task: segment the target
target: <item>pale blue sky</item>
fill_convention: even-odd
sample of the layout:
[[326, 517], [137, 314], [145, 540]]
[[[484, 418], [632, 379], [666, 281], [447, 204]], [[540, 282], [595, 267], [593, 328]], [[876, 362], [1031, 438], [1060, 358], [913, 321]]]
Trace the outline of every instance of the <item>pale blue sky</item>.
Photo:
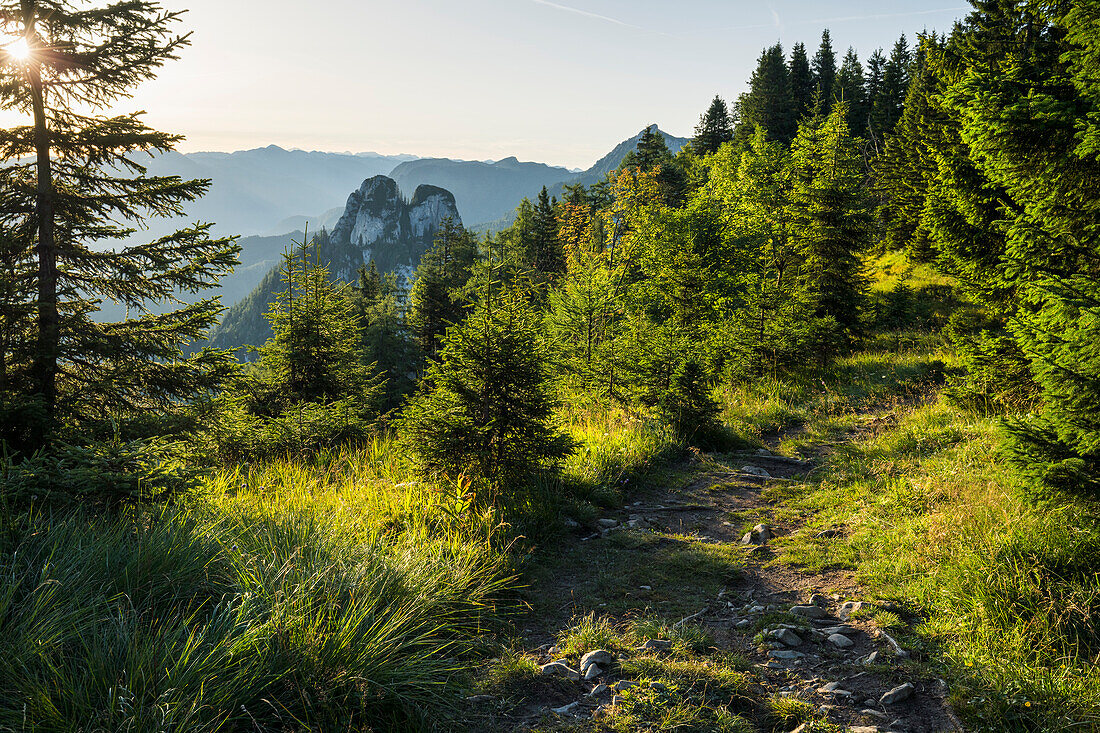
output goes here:
[[194, 43], [128, 106], [146, 108], [154, 125], [189, 136], [183, 150], [233, 150], [273, 144], [309, 149], [365, 151], [484, 159], [510, 156], [584, 168], [622, 139], [654, 121], [671, 134], [688, 135], [715, 92], [730, 100], [742, 91], [762, 46], [781, 40], [786, 48], [801, 40], [813, 53], [824, 25], [830, 28], [839, 57], [850, 44], [864, 60], [875, 47], [891, 45], [900, 33], [947, 28], [968, 10], [966, 3], [949, 0], [808, 1], [628, 0], [195, 0], [162, 0], [166, 7], [190, 7], [185, 25], [194, 32]]

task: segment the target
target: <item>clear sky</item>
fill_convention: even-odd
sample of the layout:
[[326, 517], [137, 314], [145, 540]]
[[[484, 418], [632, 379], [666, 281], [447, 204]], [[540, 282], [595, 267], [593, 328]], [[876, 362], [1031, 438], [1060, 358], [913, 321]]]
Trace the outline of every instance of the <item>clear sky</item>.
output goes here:
[[839, 59], [848, 46], [856, 47], [862, 61], [878, 46], [889, 47], [903, 31], [908, 37], [925, 28], [945, 30], [969, 8], [960, 0], [752, 0], [241, 0], [161, 0], [167, 8], [189, 7], [184, 26], [193, 32], [193, 46], [141, 90], [127, 108], [145, 108], [154, 127], [188, 135], [182, 150], [236, 150], [273, 144], [312, 150], [381, 152], [496, 160], [510, 155], [572, 167], [587, 167], [616, 143], [654, 121], [671, 134], [688, 135], [715, 92], [730, 100], [743, 91], [762, 47], [781, 40], [786, 48], [801, 40], [813, 54], [824, 26], [830, 28]]

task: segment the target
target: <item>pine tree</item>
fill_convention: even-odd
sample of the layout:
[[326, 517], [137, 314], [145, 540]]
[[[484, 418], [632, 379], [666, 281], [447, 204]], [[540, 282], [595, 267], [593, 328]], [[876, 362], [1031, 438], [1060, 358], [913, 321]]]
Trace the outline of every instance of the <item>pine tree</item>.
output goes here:
[[883, 138], [882, 133], [871, 120], [875, 110], [880, 108], [882, 103], [880, 99], [883, 92], [883, 84], [886, 62], [886, 58], [881, 48], [874, 51], [868, 59], [865, 77], [865, 100], [868, 118], [861, 123], [859, 127], [852, 129], [854, 133], [868, 137], [875, 145], [879, 151], [883, 146]]
[[[182, 138], [147, 128], [139, 114], [109, 115], [105, 113], [188, 44], [188, 36], [171, 33], [182, 13], [163, 11], [157, 3], [140, 0], [93, 8], [62, 0], [24, 0], [0, 3], [0, 25], [7, 36], [20, 38], [28, 52], [22, 58], [0, 51], [0, 107], [26, 115], [31, 123], [0, 130], [0, 144], [5, 166], [0, 172], [0, 225], [6, 241], [5, 278], [23, 282], [23, 291], [3, 294], [10, 299], [3, 341], [11, 348], [2, 358], [5, 413], [17, 404], [15, 421], [31, 425], [17, 447], [32, 451], [64, 429], [93, 428], [112, 417], [121, 420], [168, 408], [220, 382], [230, 368], [229, 354], [204, 350], [185, 358], [183, 348], [205, 337], [221, 309], [215, 300], [205, 300], [159, 315], [145, 307], [172, 301], [179, 291], [196, 292], [211, 285], [234, 265], [238, 249], [231, 240], [210, 238], [208, 225], [198, 225], [146, 244], [113, 249], [106, 244], [128, 238], [135, 230], [118, 222], [140, 223], [145, 217], [183, 215], [184, 205], [205, 193], [210, 182], [146, 176], [137, 154], [170, 151]], [[136, 315], [120, 323], [98, 324], [93, 318], [103, 298], [121, 302]]]
[[384, 410], [394, 409], [413, 386], [408, 376], [415, 369], [415, 347], [405, 319], [408, 292], [402, 277], [393, 271], [380, 275], [372, 258], [369, 268], [360, 267], [350, 300], [360, 323], [362, 362], [375, 365], [372, 373], [386, 381]]
[[854, 136], [859, 136], [859, 131], [866, 127], [868, 116], [865, 93], [865, 80], [862, 66], [854, 49], [849, 48], [837, 73], [832, 94], [833, 98], [840, 101], [845, 101], [848, 105], [848, 127]]
[[738, 102], [738, 126], [734, 135], [737, 140], [744, 142], [751, 138], [757, 126], [763, 127], [771, 138], [787, 144], [795, 133], [796, 118], [791, 94], [789, 77], [783, 50], [779, 43], [763, 51], [750, 81], [750, 90], [741, 96]]
[[794, 117], [796, 121], [809, 114], [813, 113], [812, 105], [814, 96], [815, 82], [804, 43], [794, 44], [790, 57], [789, 66], [789, 85]]
[[792, 163], [796, 172], [791, 199], [792, 222], [802, 260], [802, 268], [816, 305], [815, 316], [834, 320], [836, 342], [823, 344], [824, 349], [849, 346], [861, 333], [860, 317], [866, 286], [861, 255], [868, 244], [871, 220], [864, 184], [863, 159], [855, 139], [850, 136], [847, 121], [847, 104], [839, 101], [824, 122], [818, 118], [805, 121], [792, 148]]
[[418, 394], [406, 409], [399, 430], [423, 474], [430, 479], [456, 479], [461, 476], [483, 480], [495, 490], [518, 488], [535, 472], [550, 467], [574, 450], [573, 440], [556, 430], [552, 422], [555, 401], [550, 390], [546, 348], [538, 326], [538, 319], [524, 295], [513, 290], [498, 292], [499, 284], [487, 279], [481, 286], [478, 300], [466, 321], [450, 328], [443, 338], [439, 361], [428, 368], [425, 391]]
[[421, 354], [425, 359], [434, 359], [438, 351], [441, 337], [448, 326], [460, 320], [466, 309], [465, 299], [461, 291], [469, 279], [477, 256], [477, 243], [472, 235], [448, 217], [443, 220], [432, 248], [424, 254], [417, 268], [415, 281], [410, 296], [408, 322]]
[[823, 112], [827, 115], [832, 110], [833, 92], [835, 88], [837, 68], [835, 54], [832, 44], [829, 30], [825, 29], [822, 34], [820, 45], [812, 61], [812, 68], [815, 86], [821, 96], [824, 107]]
[[723, 144], [733, 140], [733, 123], [726, 102], [716, 95], [710, 106], [702, 116], [695, 130], [692, 146], [697, 155], [711, 155]]
[[677, 163], [667, 145], [664, 135], [659, 132], [655, 124], [643, 130], [635, 149], [627, 154], [620, 165], [619, 171], [656, 172], [662, 198], [667, 205], [676, 206], [682, 202], [687, 186], [687, 178], [685, 172]]
[[555, 208], [556, 202], [552, 202], [545, 186], [543, 186], [539, 194], [533, 212], [530, 257], [531, 267], [541, 281], [551, 281], [565, 272], [565, 260], [563, 248], [558, 233], [558, 223]]
[[895, 44], [884, 66], [881, 86], [876, 98], [872, 100], [871, 118], [874, 129], [877, 135], [881, 136], [892, 132], [901, 116], [910, 81], [910, 75], [913, 58], [906, 38], [903, 34]]

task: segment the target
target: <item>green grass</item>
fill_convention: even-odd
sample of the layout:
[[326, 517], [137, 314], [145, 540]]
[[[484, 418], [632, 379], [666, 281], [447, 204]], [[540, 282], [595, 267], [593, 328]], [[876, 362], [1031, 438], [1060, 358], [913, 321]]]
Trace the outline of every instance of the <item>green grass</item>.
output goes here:
[[6, 517], [0, 529], [0, 681], [0, 730], [148, 730], [303, 729], [343, 730], [416, 728], [429, 719], [444, 720], [459, 710], [461, 680], [482, 654], [480, 636], [499, 624], [498, 600], [508, 580], [510, 560], [494, 540], [499, 528], [491, 512], [478, 512], [458, 497], [416, 486], [397, 487], [383, 446], [309, 465], [276, 461], [212, 477], [205, 495], [170, 507], [99, 516], [75, 512], [56, 517]]

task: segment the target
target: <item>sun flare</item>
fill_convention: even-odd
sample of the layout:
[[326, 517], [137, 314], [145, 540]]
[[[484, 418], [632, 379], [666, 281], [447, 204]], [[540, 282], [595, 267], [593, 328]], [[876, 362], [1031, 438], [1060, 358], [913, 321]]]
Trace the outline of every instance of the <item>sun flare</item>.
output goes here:
[[25, 38], [19, 38], [6, 46], [5, 49], [9, 56], [16, 61], [25, 61], [30, 57], [31, 53], [30, 48]]

